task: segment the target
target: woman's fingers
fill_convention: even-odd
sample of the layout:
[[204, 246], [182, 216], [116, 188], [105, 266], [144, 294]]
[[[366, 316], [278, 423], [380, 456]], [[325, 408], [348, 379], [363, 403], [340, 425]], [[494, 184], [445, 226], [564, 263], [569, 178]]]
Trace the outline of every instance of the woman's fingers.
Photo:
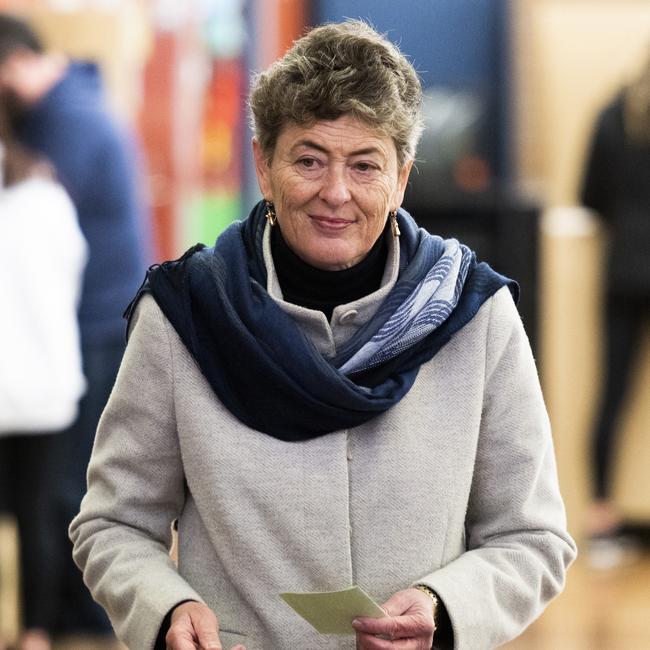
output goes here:
[[429, 598], [419, 590], [411, 588], [394, 594], [382, 607], [389, 615], [379, 618], [359, 618], [354, 620], [352, 624], [357, 633], [357, 640], [359, 647], [363, 650], [391, 650], [389, 649], [410, 650], [430, 649], [432, 643], [434, 631], [433, 609]]
[[219, 637], [217, 616], [205, 605], [198, 602], [186, 602], [175, 608], [172, 614], [170, 628], [166, 636], [167, 650], [215, 650], [223, 650]]
[[389, 616], [381, 618], [360, 618], [355, 620], [352, 625], [358, 631], [368, 634], [381, 635], [393, 640], [425, 636], [433, 633], [433, 627], [425, 616], [417, 614], [400, 616]]

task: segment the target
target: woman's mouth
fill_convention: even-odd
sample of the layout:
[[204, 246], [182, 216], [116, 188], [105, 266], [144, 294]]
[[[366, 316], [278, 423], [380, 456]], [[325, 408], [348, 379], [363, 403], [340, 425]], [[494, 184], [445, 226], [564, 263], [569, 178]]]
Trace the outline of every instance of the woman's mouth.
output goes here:
[[325, 231], [339, 231], [344, 229], [353, 223], [351, 220], [320, 215], [308, 215], [314, 225], [318, 228]]

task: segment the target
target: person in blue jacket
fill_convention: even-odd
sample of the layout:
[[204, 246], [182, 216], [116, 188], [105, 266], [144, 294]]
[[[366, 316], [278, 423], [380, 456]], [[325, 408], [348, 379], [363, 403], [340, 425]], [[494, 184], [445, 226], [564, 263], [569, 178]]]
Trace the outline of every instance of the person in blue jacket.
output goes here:
[[31, 617], [30, 607], [38, 605], [38, 625], [49, 634], [79, 632], [108, 632], [110, 627], [102, 612], [94, 605], [73, 564], [66, 532], [68, 523], [76, 513], [85, 490], [85, 475], [99, 417], [110, 393], [123, 352], [122, 313], [141, 281], [148, 262], [148, 234], [140, 197], [138, 162], [132, 138], [118, 126], [106, 107], [98, 71], [94, 64], [70, 62], [60, 53], [45, 51], [34, 31], [20, 19], [0, 13], [0, 92], [6, 105], [10, 107], [14, 131], [23, 144], [51, 161], [61, 182], [73, 201], [89, 251], [79, 309], [79, 321], [84, 373], [89, 387], [81, 401], [78, 418], [58, 439], [48, 467], [52, 481], [49, 496], [51, 508], [57, 512], [57, 526], [50, 536], [51, 572], [43, 577], [51, 585], [51, 598], [48, 603], [26, 603], [25, 617]]

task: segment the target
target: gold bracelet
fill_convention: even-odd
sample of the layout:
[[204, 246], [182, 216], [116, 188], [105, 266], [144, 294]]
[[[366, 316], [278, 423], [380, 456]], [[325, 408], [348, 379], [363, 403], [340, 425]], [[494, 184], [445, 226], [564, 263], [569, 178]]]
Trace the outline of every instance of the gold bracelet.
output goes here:
[[437, 594], [431, 589], [427, 586], [422, 584], [415, 584], [414, 588], [422, 592], [428, 596], [432, 601], [433, 613], [434, 629], [437, 625], [437, 612], [439, 601]]

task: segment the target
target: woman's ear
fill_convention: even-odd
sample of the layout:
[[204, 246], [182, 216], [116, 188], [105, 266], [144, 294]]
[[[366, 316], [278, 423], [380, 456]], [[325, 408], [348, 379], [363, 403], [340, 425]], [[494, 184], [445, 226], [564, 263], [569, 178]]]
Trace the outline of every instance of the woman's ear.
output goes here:
[[264, 199], [273, 202], [273, 196], [271, 188], [269, 163], [257, 139], [253, 138], [252, 142], [256, 174], [260, 190]]

